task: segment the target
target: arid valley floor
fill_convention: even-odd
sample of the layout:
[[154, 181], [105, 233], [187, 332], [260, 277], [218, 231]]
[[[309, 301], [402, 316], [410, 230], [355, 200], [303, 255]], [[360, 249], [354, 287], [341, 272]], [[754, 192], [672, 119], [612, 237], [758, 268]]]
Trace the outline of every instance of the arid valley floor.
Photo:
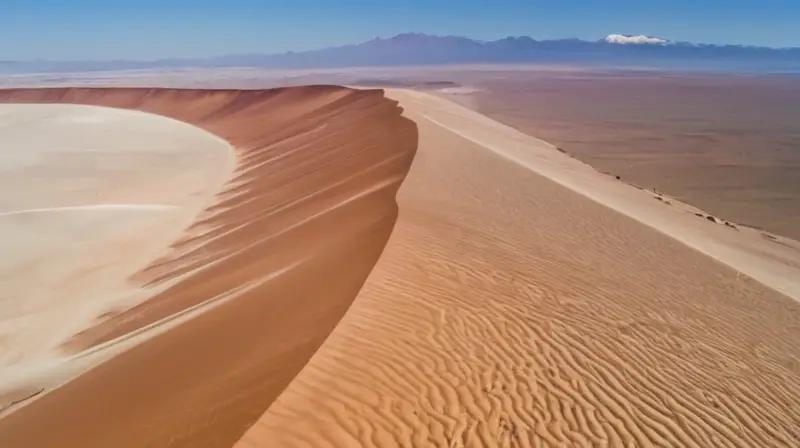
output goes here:
[[691, 77], [680, 80], [644, 74], [590, 74], [558, 68], [526, 70], [472, 68], [464, 71], [418, 70], [265, 74], [248, 70], [13, 78], [0, 82], [0, 186], [0, 248], [9, 254], [0, 271], [0, 447], [276, 447], [795, 446], [800, 438], [800, 278], [798, 138], [795, 80]]

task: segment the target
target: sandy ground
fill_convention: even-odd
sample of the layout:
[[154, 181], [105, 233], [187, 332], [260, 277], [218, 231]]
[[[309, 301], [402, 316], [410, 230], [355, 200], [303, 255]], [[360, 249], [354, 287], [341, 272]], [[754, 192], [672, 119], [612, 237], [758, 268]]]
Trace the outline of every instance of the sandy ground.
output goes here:
[[57, 348], [106, 313], [146, 299], [133, 294], [127, 279], [162, 253], [186, 229], [217, 192], [233, 168], [233, 149], [222, 139], [181, 122], [145, 113], [90, 106], [57, 104], [0, 104], [0, 253], [4, 254], [0, 263], [0, 395], [0, 410], [20, 395], [12, 391], [36, 391], [63, 380], [76, 366]]
[[[381, 91], [358, 91], [322, 86], [271, 91], [124, 89], [66, 89], [0, 91], [0, 101], [95, 104], [136, 109], [186, 121], [222, 137], [235, 147], [236, 170], [214, 200], [162, 255], [127, 280], [147, 302], [113, 311], [60, 347], [78, 361], [110, 351], [126, 351], [64, 385], [21, 402], [0, 421], [0, 447], [98, 447], [231, 446], [263, 412], [313, 354], [346, 311], [381, 252], [397, 217], [396, 192], [409, 167], [417, 146], [417, 129]], [[25, 390], [11, 398], [20, 399], [39, 390]]]
[[800, 336], [799, 303], [766, 287], [765, 283], [798, 298], [797, 251], [700, 218], [678, 204], [666, 205], [647, 193], [599, 173], [543, 143], [451, 103], [421, 93], [391, 91], [420, 129], [420, 148], [411, 170], [398, 195], [400, 214], [387, 248], [346, 316], [300, 374], [241, 441], [240, 447], [282, 446], [789, 446], [800, 439], [800, 416], [793, 407], [800, 397], [800, 351], [793, 342]]
[[538, 65], [449, 65], [418, 67], [354, 67], [345, 69], [289, 70], [242, 68], [132, 71], [30, 75], [0, 77], [0, 86], [98, 85], [260, 89], [294, 85], [325, 84], [404, 88], [434, 91], [501, 122], [556, 145], [600, 171], [621, 175], [622, 180], [663, 192], [697, 206], [720, 218], [800, 240], [800, 154], [796, 149], [800, 143], [800, 78], [788, 76], [748, 76], [603, 67], [588, 68]]
[[603, 74], [528, 76], [518, 73], [504, 79], [474, 78], [483, 91], [476, 95], [476, 111], [554, 144], [600, 171], [619, 175], [625, 181], [667, 193], [702, 208], [714, 216], [800, 240], [800, 138], [800, 77], [671, 76], [657, 73], [646, 76], [612, 76]]
[[1, 419], [0, 446], [231, 446], [251, 447], [409, 446], [790, 446], [800, 438], [800, 416], [794, 408], [800, 397], [800, 303], [800, 253], [796, 242], [696, 216], [701, 211], [668, 197], [641, 190], [603, 174], [545, 143], [429, 93], [388, 90], [405, 112], [377, 92], [318, 87], [261, 92], [85, 89], [17, 92], [0, 97], [4, 101], [61, 101], [129, 107], [181, 119], [221, 136], [237, 148], [238, 164], [234, 177], [167, 254], [131, 278], [145, 290], [159, 292], [142, 305], [112, 314], [65, 345], [68, 353], [84, 353], [121, 343], [150, 328], [170, 328]]

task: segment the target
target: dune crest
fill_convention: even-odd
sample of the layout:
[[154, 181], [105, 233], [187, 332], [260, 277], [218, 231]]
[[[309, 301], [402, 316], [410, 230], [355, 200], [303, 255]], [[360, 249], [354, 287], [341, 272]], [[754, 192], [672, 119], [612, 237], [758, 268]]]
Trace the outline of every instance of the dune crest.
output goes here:
[[[236, 150], [237, 166], [231, 180], [167, 252], [129, 280], [146, 301], [130, 309], [117, 310], [73, 338], [63, 349], [79, 358], [123, 346], [127, 350], [59, 388], [37, 396], [35, 400], [0, 420], [0, 446], [29, 446], [136, 447], [147, 446], [231, 446], [276, 397], [322, 343], [349, 306], [382, 251], [396, 219], [395, 195], [415, 155], [417, 136], [416, 124], [401, 116], [402, 110], [379, 90], [359, 91], [329, 85], [261, 91], [142, 89], [40, 89], [0, 91], [0, 102], [90, 104], [139, 110], [174, 118], [198, 126], [228, 141]], [[13, 401], [33, 395], [27, 390], [8, 396]]]
[[391, 91], [421, 130], [418, 157], [398, 194], [399, 218], [385, 251], [349, 311], [313, 358], [236, 447], [345, 446], [521, 446], [788, 446], [800, 439], [800, 416], [793, 410], [800, 397], [800, 304], [687, 245], [714, 253], [728, 265], [746, 268], [752, 276], [789, 293], [796, 292], [796, 265], [791, 247], [776, 257], [769, 244], [653, 200], [650, 195], [596, 172], [534, 139], [465, 109], [419, 92]]
[[548, 145], [455, 104], [415, 91], [377, 91], [318, 86], [265, 91], [213, 91], [117, 89], [7, 90], [7, 101], [55, 101], [99, 104], [139, 109], [185, 120], [227, 139], [237, 150], [237, 171], [216, 200], [165, 254], [131, 279], [150, 300], [132, 309], [119, 311], [73, 338], [64, 349], [79, 355], [132, 344], [129, 350], [54, 391], [18, 390], [6, 400], [35, 400], [0, 421], [0, 446], [231, 446], [244, 447], [339, 446], [788, 446], [800, 439], [800, 418], [794, 410], [800, 389], [800, 305], [797, 301], [799, 264], [794, 241], [769, 240], [751, 229], [733, 229], [694, 215], [689, 205], [653, 200], [653, 195], [601, 174]]

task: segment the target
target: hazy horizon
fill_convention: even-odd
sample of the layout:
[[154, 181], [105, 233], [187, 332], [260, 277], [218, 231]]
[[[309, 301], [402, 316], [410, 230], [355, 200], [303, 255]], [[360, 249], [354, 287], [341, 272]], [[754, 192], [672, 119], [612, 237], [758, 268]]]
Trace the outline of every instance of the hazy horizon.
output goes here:
[[[595, 38], [557, 37], [546, 39], [539, 39], [535, 37], [526, 35], [512, 36], [503, 36], [496, 39], [481, 39], [466, 35], [449, 35], [425, 33], [414, 31], [408, 31], [396, 34], [374, 36], [365, 40], [354, 42], [346, 42], [341, 44], [318, 47], [301, 50], [290, 49], [277, 52], [237, 52], [213, 54], [205, 56], [181, 56], [154, 58], [73, 58], [47, 58], [25, 59], [0, 59], [0, 63], [33, 62], [43, 61], [52, 62], [111, 62], [116, 61], [149, 62], [189, 59], [212, 59], [216, 57], [239, 56], [246, 56], [250, 55], [267, 56], [291, 53], [301, 53], [309, 51], [323, 50], [342, 46], [357, 45], [376, 39], [388, 40], [403, 35], [425, 35], [433, 37], [454, 37], [465, 38], [483, 42], [491, 42], [508, 38], [530, 37], [535, 40], [542, 41], [577, 40], [588, 42], [600, 42], [609, 35], [605, 35]], [[795, 49], [800, 48], [800, 45], [796, 46], [778, 47], [740, 44], [699, 42], [667, 39], [672, 42], [687, 42], [700, 45], [733, 46], [764, 48], [776, 50]]]
[[[283, 0], [266, 5], [250, 0], [216, 0], [157, 2], [153, 0], [108, 2], [81, 0], [71, 2], [68, 7], [55, 0], [32, 0], [3, 6], [0, 16], [0, 61], [55, 60], [150, 60], [172, 58], [197, 58], [236, 54], [267, 54], [309, 50], [366, 41], [377, 36], [387, 37], [411, 31], [436, 35], [458, 35], [480, 40], [493, 40], [509, 36], [528, 36], [541, 40], [568, 38], [596, 40], [613, 33], [654, 35], [676, 41], [774, 47], [800, 47], [800, 31], [790, 18], [800, 16], [800, 5], [778, 0], [765, 0], [757, 4], [711, 0], [701, 5], [685, 0], [668, 3], [635, 4], [625, 1], [597, 5], [585, 0], [571, 0], [554, 4], [519, 4], [510, 0], [499, 0], [487, 11], [484, 3], [474, 0], [457, 2], [412, 0], [401, 4], [368, 3], [362, 0], [347, 0], [333, 4], [315, 1], [301, 5]], [[747, 39], [743, 40], [740, 28], [748, 28]]]

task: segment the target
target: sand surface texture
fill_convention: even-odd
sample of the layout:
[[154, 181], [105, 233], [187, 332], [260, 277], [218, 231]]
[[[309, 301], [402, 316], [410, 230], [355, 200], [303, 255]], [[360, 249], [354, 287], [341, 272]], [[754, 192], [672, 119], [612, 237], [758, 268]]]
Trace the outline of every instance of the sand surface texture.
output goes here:
[[364, 91], [320, 86], [262, 91], [201, 91], [122, 89], [21, 90], [0, 92], [0, 102], [54, 102], [104, 105], [141, 110], [183, 120], [228, 140], [236, 152], [236, 170], [213, 200], [162, 255], [129, 278], [143, 304], [112, 311], [61, 346], [61, 351], [80, 359], [123, 348], [122, 353], [55, 390], [47, 390], [0, 420], [0, 446], [16, 447], [268, 447], [755, 446], [791, 446], [800, 440], [800, 303], [800, 259], [797, 242], [700, 218], [693, 207], [631, 186], [599, 172], [543, 142], [431, 94], [404, 90]]
[[196, 217], [229, 175], [233, 165], [233, 151], [224, 140], [187, 124], [146, 113], [81, 105], [51, 104], [0, 104], [0, 297], [0, 398], [0, 410], [8, 404], [8, 398], [59, 381], [70, 361], [57, 347], [102, 315], [146, 298], [129, 287], [127, 279], [162, 253]]
[[420, 146], [411, 170], [398, 194], [399, 218], [385, 251], [347, 314], [307, 365], [240, 442], [238, 447], [353, 446], [419, 447], [522, 446], [793, 446], [800, 438], [800, 347], [800, 307], [796, 301], [767, 287], [765, 283], [797, 298], [797, 252], [791, 247], [696, 217], [688, 206], [663, 204], [650, 194], [608, 177], [540, 142], [451, 103], [421, 93], [391, 91], [420, 129]]
[[[141, 304], [113, 309], [61, 346], [61, 351], [78, 361], [111, 351], [128, 350], [54, 390], [30, 388], [10, 397], [18, 407], [0, 421], [0, 447], [99, 447], [232, 446], [308, 360], [345, 312], [380, 254], [394, 224], [397, 211], [395, 194], [413, 159], [417, 142], [417, 127], [380, 91], [360, 91], [323, 86], [269, 91], [126, 89], [53, 89], [0, 91], [0, 103], [80, 103], [141, 110], [185, 121], [229, 141], [236, 153], [236, 169], [215, 197], [160, 255], [128, 278], [128, 285]], [[166, 184], [157, 187], [154, 200], [176, 196]], [[185, 172], [180, 166], [164, 167], [182, 184]], [[85, 219], [73, 227], [85, 230]], [[42, 390], [33, 400], [21, 400]]]
[[800, 106], [800, 78], [773, 76], [684, 76], [654, 72], [649, 75], [586, 73], [531, 74], [519, 72], [504, 79], [475, 78], [482, 90], [477, 94], [476, 109], [483, 114], [561, 147], [568, 153], [602, 171], [620, 175], [622, 180], [662, 191], [698, 206], [715, 216], [800, 240]]

